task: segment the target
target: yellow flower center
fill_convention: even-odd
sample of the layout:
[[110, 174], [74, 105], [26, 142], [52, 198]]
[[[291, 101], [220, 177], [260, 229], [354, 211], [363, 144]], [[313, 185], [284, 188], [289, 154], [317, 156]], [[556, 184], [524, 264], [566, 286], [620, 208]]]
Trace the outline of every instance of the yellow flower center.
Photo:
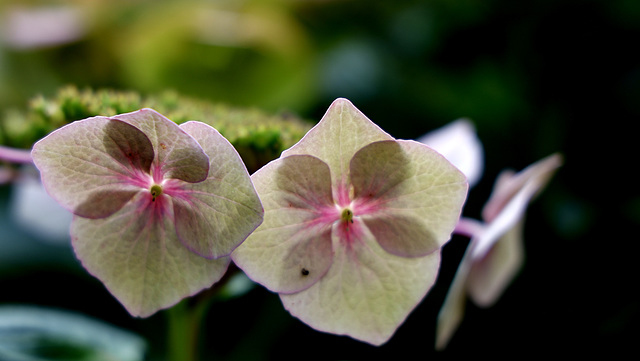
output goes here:
[[348, 208], [344, 208], [342, 211], [341, 215], [341, 219], [346, 222], [351, 223], [353, 223], [353, 212]]
[[162, 194], [162, 190], [163, 190], [162, 186], [157, 184], [151, 185], [150, 192], [152, 196], [152, 201], [155, 201], [156, 198]]

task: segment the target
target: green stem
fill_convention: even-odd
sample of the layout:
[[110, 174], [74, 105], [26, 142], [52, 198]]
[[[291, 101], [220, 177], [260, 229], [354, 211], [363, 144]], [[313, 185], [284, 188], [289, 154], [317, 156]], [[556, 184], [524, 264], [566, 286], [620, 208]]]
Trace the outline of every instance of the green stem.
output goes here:
[[212, 287], [203, 291], [194, 297], [185, 299], [180, 302], [166, 311], [168, 319], [167, 342], [167, 361], [198, 361], [198, 344], [200, 328], [210, 307], [216, 298], [219, 291], [239, 270], [232, 265], [221, 280]]
[[187, 300], [184, 300], [167, 310], [168, 320], [168, 344], [167, 361], [196, 361], [197, 333], [197, 321], [194, 317], [194, 312], [192, 313]]

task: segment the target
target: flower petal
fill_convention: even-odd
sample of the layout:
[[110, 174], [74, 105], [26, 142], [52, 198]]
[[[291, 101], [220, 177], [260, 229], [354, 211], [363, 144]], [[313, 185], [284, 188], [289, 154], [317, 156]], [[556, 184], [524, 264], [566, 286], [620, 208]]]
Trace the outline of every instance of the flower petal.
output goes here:
[[443, 304], [439, 312], [437, 319], [435, 349], [440, 350], [445, 348], [462, 321], [465, 311], [467, 291], [467, 279], [472, 261], [471, 256], [470, 247], [468, 247], [462, 259], [451, 284]]
[[155, 178], [173, 179], [179, 179], [186, 182], [195, 183], [205, 180], [208, 174], [209, 161], [207, 156], [198, 143], [176, 124], [159, 113], [152, 109], [145, 108], [134, 112], [119, 115], [112, 117], [128, 123], [139, 129], [148, 136], [156, 153], [156, 157], [154, 161], [156, 167], [162, 173]]
[[462, 321], [465, 310], [467, 292], [477, 306], [488, 307], [494, 304], [510, 283], [522, 266], [524, 259], [522, 232], [523, 222], [520, 222], [497, 241], [483, 259], [472, 259], [473, 243], [470, 243], [461, 261], [438, 316], [436, 335], [436, 349], [441, 350], [445, 348]]
[[206, 258], [213, 259], [228, 256], [263, 221], [263, 208], [247, 171], [239, 155], [230, 143], [216, 130], [210, 126], [199, 122], [188, 122], [179, 126], [201, 144], [210, 161], [208, 178], [202, 182], [184, 184], [180, 193], [174, 195], [173, 200], [176, 228], [179, 238], [187, 248]]
[[[224, 275], [230, 261], [228, 257], [215, 260], [208, 260], [186, 249], [177, 238], [170, 214], [163, 214], [158, 207], [162, 202], [157, 201], [152, 204], [148, 194], [139, 193], [131, 202], [117, 213], [105, 219], [94, 220], [76, 217], [73, 221], [71, 230], [73, 246], [77, 256], [88, 271], [103, 282], [107, 288], [124, 306], [133, 316], [146, 317], [161, 309], [168, 308], [187, 296], [193, 295], [216, 282]], [[169, 197], [163, 197], [163, 201], [171, 202]]]
[[473, 124], [467, 119], [460, 119], [428, 133], [417, 139], [417, 141], [427, 145], [440, 153], [465, 174], [471, 188], [477, 183], [483, 174], [484, 154], [482, 144], [476, 134]]
[[521, 220], [530, 201], [535, 196], [544, 188], [557, 168], [561, 166], [562, 160], [560, 155], [554, 154], [531, 165], [521, 172], [514, 175], [508, 172], [499, 176], [490, 199], [483, 210], [483, 218], [488, 224], [484, 231], [473, 240], [474, 245], [473, 258], [482, 258], [498, 239]]
[[488, 307], [494, 304], [514, 278], [524, 263], [524, 247], [522, 234], [524, 222], [522, 220], [504, 234], [484, 256], [483, 258], [473, 260], [467, 281], [467, 286], [470, 296], [477, 305], [484, 307]]
[[314, 156], [294, 155], [276, 160], [268, 164], [252, 175], [252, 179], [265, 208], [265, 218], [261, 226], [253, 233], [232, 254], [233, 261], [253, 280], [263, 285], [271, 291], [287, 293], [296, 292], [309, 287], [325, 274], [332, 262], [331, 223], [340, 217], [333, 203], [331, 192], [330, 173], [327, 164]]
[[[415, 307], [424, 297], [435, 281], [440, 263], [440, 253], [436, 252], [420, 258], [405, 258], [391, 255], [380, 247], [371, 233], [363, 227], [363, 235], [356, 244], [350, 245], [341, 241], [338, 236], [334, 236], [335, 257], [333, 264], [325, 276], [310, 288], [294, 294], [279, 294], [284, 306], [291, 314], [319, 331], [345, 335], [375, 345], [381, 345], [387, 341]], [[338, 229], [339, 223], [333, 227]]]
[[[332, 172], [331, 176], [334, 192], [336, 192], [339, 184], [346, 181], [349, 175], [349, 163], [354, 154], [361, 148], [369, 143], [381, 140], [393, 140], [393, 138], [372, 122], [347, 99], [339, 98], [334, 101], [318, 124], [313, 128], [296, 144], [282, 153], [282, 157], [297, 154], [306, 154], [314, 156], [327, 163]], [[333, 198], [338, 199], [335, 193]]]
[[[436, 251], [449, 240], [457, 222], [466, 196], [467, 185], [465, 176], [445, 158], [425, 145], [416, 141], [377, 141], [364, 147], [356, 153], [351, 162], [351, 178], [354, 189], [354, 196], [358, 203], [362, 202], [362, 208], [371, 208], [370, 212], [361, 217], [383, 248], [393, 254], [400, 256], [419, 257]], [[354, 207], [354, 215], [359, 216], [359, 210]]]
[[79, 216], [90, 218], [102, 218], [111, 215], [124, 206], [140, 189], [140, 175], [149, 171], [154, 154], [151, 142], [145, 134], [136, 128], [124, 122], [104, 117], [95, 117], [74, 122], [55, 131], [35, 144], [32, 151], [34, 162], [40, 171], [43, 183], [49, 194], [63, 206]]
[[561, 166], [563, 161], [561, 155], [556, 153], [537, 161], [518, 173], [516, 173], [511, 170], [505, 170], [498, 176], [494, 186], [493, 191], [482, 212], [482, 217], [485, 222], [490, 222], [502, 212], [506, 205], [516, 194], [522, 190], [526, 183], [534, 183], [531, 190], [533, 193], [529, 196], [532, 197], [539, 193], [547, 184], [557, 169]]
[[13, 182], [13, 186], [11, 194], [10, 209], [10, 214], [19, 226], [29, 233], [49, 242], [68, 245], [69, 239], [69, 228], [73, 215], [67, 210], [62, 207], [47, 194], [39, 178], [37, 170], [32, 166], [24, 166], [20, 171], [18, 178]]

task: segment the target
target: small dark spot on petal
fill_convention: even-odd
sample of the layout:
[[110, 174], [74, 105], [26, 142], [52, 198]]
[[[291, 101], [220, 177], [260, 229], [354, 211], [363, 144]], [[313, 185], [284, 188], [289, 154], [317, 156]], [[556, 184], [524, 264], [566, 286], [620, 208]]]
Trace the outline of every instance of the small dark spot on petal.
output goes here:
[[305, 269], [307, 268], [302, 268], [301, 271], [302, 276], [308, 276], [310, 274], [309, 270]]

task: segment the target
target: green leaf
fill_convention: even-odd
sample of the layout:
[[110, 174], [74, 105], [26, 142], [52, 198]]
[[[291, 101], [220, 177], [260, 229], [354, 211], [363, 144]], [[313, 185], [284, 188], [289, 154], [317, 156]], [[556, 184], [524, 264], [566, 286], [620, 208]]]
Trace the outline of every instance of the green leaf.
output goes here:
[[86, 316], [66, 311], [28, 306], [0, 305], [0, 360], [27, 361], [143, 361], [146, 348], [146, 342], [139, 336]]

